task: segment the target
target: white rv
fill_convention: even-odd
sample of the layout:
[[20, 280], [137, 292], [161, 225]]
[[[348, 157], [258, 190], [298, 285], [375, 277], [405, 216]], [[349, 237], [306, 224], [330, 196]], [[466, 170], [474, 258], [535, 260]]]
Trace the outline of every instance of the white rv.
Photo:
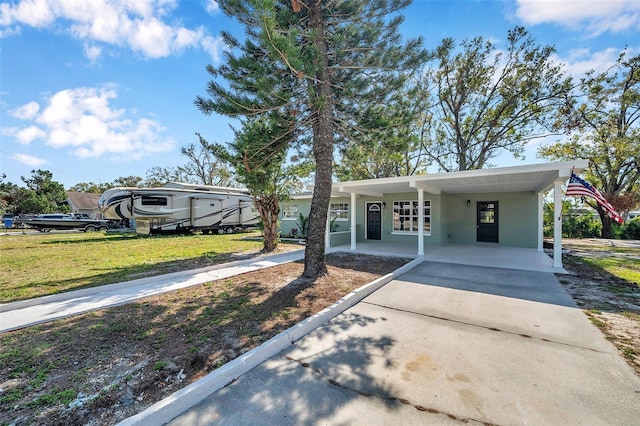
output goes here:
[[158, 234], [176, 233], [191, 234], [200, 231], [205, 234], [212, 233], [228, 233], [257, 227], [260, 219], [254, 207], [252, 199], [247, 190], [233, 188], [170, 182], [161, 187], [155, 188], [120, 187], [105, 191], [99, 201], [99, 207], [105, 217], [124, 221], [135, 220], [136, 228], [139, 233]]

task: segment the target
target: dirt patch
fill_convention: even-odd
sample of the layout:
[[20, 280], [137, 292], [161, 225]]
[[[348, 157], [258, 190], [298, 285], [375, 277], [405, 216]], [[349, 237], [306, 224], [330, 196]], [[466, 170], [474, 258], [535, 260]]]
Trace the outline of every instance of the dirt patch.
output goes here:
[[304, 268], [301, 263], [286, 264], [140, 300], [123, 306], [89, 313], [0, 335], [0, 424], [79, 425], [102, 425], [113, 424], [139, 412], [269, 339], [284, 330], [327, 307], [351, 291], [407, 263], [409, 259], [347, 254], [335, 254], [326, 257], [330, 273], [314, 282], [298, 278]]
[[587, 263], [587, 259], [596, 257], [617, 257], [631, 259], [640, 259], [640, 248], [618, 252], [604, 245], [600, 242], [592, 240], [575, 240], [562, 245], [567, 251], [563, 256], [565, 268], [571, 275], [558, 275], [558, 279], [589, 318], [619, 350], [622, 355], [640, 376], [640, 283], [632, 282], [619, 278], [600, 268], [595, 267]]

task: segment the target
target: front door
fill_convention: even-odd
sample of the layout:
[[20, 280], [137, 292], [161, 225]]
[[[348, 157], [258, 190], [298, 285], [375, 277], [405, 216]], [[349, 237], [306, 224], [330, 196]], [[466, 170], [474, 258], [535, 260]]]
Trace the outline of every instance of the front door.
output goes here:
[[373, 240], [381, 240], [381, 228], [382, 216], [381, 218], [382, 203], [378, 202], [372, 203], [366, 203], [367, 211], [367, 220], [366, 231], [367, 229], [366, 239]]
[[498, 204], [497, 200], [492, 202], [477, 202], [477, 242], [491, 242], [498, 243]]

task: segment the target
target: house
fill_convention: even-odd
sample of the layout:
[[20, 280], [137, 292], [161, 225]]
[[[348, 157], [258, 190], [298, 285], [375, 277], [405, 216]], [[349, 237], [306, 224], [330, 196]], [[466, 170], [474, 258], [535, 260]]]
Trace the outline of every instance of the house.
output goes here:
[[[424, 255], [432, 246], [456, 245], [497, 246], [531, 248], [543, 251], [543, 204], [545, 193], [554, 189], [554, 267], [561, 268], [562, 202], [562, 185], [568, 181], [572, 171], [578, 174], [588, 166], [588, 160], [571, 161], [476, 170], [333, 183], [326, 237], [326, 247], [347, 245], [354, 251], [360, 243], [411, 245], [418, 256]], [[298, 227], [299, 215], [309, 216], [311, 194], [300, 195], [281, 205], [281, 235], [286, 236]]]
[[66, 201], [70, 207], [72, 213], [86, 214], [93, 219], [104, 219], [104, 218], [98, 207], [98, 202], [101, 195], [100, 193], [90, 193], [67, 191], [66, 193], [67, 197]]

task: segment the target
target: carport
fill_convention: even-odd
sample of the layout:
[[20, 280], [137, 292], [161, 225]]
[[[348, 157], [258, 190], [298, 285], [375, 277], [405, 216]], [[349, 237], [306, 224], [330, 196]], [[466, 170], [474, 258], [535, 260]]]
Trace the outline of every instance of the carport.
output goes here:
[[[572, 172], [579, 173], [588, 166], [588, 160], [579, 159], [572, 161], [453, 172], [333, 183], [332, 196], [343, 211], [349, 214], [339, 218], [349, 231], [341, 231], [345, 238], [335, 244], [342, 245], [348, 242], [348, 250], [371, 249], [374, 244], [382, 245], [381, 250], [387, 250], [390, 244], [402, 242], [417, 256], [437, 254], [439, 248], [454, 244], [475, 246], [481, 249], [500, 247], [527, 247], [543, 253], [543, 208], [545, 195], [553, 189], [554, 210], [553, 235], [553, 268], [562, 269], [561, 247], [562, 243], [562, 185], [567, 182]], [[327, 249], [331, 246], [331, 230], [328, 222], [326, 237]], [[295, 207], [302, 209], [307, 201], [300, 199]]]

